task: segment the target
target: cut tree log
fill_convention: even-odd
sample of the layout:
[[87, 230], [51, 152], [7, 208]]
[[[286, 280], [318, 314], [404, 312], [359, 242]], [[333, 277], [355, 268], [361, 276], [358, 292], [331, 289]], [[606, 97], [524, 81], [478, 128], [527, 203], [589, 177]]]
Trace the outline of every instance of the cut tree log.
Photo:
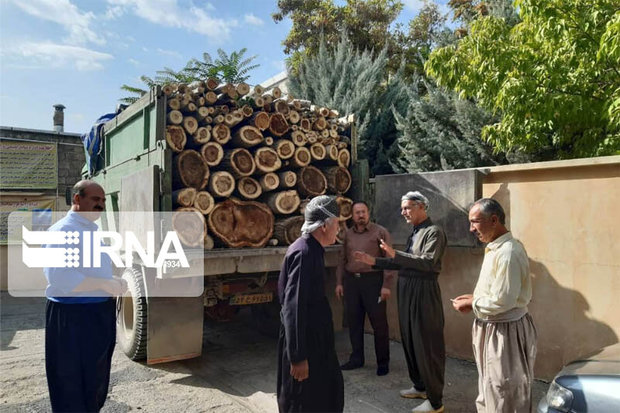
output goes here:
[[300, 130], [296, 130], [291, 133], [291, 141], [297, 146], [305, 146], [308, 141], [308, 140], [306, 135], [307, 134]]
[[274, 136], [280, 137], [284, 135], [289, 129], [289, 127], [285, 117], [280, 113], [274, 113], [270, 116], [269, 129]]
[[250, 91], [250, 87], [247, 83], [243, 82], [240, 82], [236, 87], [236, 91], [239, 96], [243, 96], [247, 95]]
[[326, 119], [322, 116], [319, 116], [315, 122], [314, 121], [313, 128], [316, 130], [320, 131], [325, 130], [326, 126], [327, 128], [327, 123]]
[[347, 192], [351, 188], [352, 178], [350, 172], [345, 168], [338, 166], [334, 166], [332, 167], [322, 168], [325, 178], [327, 179], [328, 191], [332, 193], [343, 194]]
[[290, 110], [288, 114], [288, 119], [291, 124], [298, 124], [301, 118], [300, 114], [296, 111], [292, 110]]
[[182, 123], [183, 127], [185, 130], [189, 135], [193, 135], [196, 131], [198, 128], [198, 122], [195, 117], [189, 116], [185, 116], [183, 119]]
[[181, 126], [171, 125], [167, 125], [166, 128], [166, 142], [174, 152], [180, 153], [185, 148], [187, 141], [186, 135], [184, 130]]
[[237, 146], [247, 148], [257, 145], [263, 141], [263, 135], [259, 128], [252, 126], [246, 125], [239, 128], [234, 131], [232, 138], [232, 142]]
[[316, 143], [310, 146], [310, 150], [312, 157], [313, 161], [319, 161], [324, 159], [326, 155], [326, 149], [324, 145], [320, 143]]
[[262, 111], [258, 111], [253, 113], [249, 118], [248, 122], [247, 120], [248, 125], [253, 126], [257, 128], [262, 131], [263, 131], [269, 128], [270, 121], [270, 117], [268, 113]]
[[198, 191], [196, 195], [195, 199], [193, 203], [193, 207], [200, 211], [201, 213], [205, 215], [209, 214], [212, 210], [215, 204], [213, 196], [209, 192], [205, 191]]
[[330, 145], [326, 145], [326, 149], [327, 153], [326, 160], [337, 162], [338, 160], [339, 151], [337, 145], [329, 144]]
[[193, 102], [189, 101], [186, 105], [181, 107], [181, 112], [187, 115], [190, 115], [197, 111], [197, 105]]
[[266, 136], [264, 140], [264, 144], [267, 146], [272, 146], [274, 142], [274, 141], [273, 137], [269, 136]]
[[284, 100], [280, 99], [276, 100], [273, 104], [275, 112], [282, 113], [285, 117], [289, 114], [290, 110], [288, 103]]
[[281, 90], [280, 88], [276, 86], [271, 91], [271, 93], [274, 99], [278, 99], [281, 98], [282, 94]]
[[257, 173], [264, 173], [273, 172], [280, 168], [282, 164], [281, 160], [276, 151], [270, 147], [261, 147], [256, 150], [254, 155], [254, 159], [256, 164]]
[[210, 250], [214, 248], [214, 241], [212, 237], [205, 231], [204, 246], [203, 246], [205, 250]]
[[209, 177], [209, 168], [202, 156], [196, 150], [187, 149], [176, 155], [173, 162], [174, 165], [172, 174], [173, 178], [173, 189], [178, 189], [184, 187], [192, 187], [198, 190], [203, 189], [207, 184]]
[[218, 97], [216, 93], [212, 91], [208, 91], [205, 95], [205, 99], [206, 103], [210, 105], [214, 105], [217, 101]]
[[346, 220], [351, 218], [352, 216], [352, 208], [353, 202], [350, 198], [342, 197], [344, 196], [339, 196], [335, 199], [339, 207], [340, 214], [339, 219], [342, 220]]
[[205, 84], [206, 88], [210, 91], [214, 90], [219, 86], [220, 82], [220, 81], [218, 78], [214, 77], [210, 77], [206, 80]]
[[289, 159], [293, 157], [295, 152], [295, 146], [292, 141], [285, 139], [281, 139], [274, 142], [274, 147], [279, 157], [284, 160]]
[[210, 140], [211, 136], [211, 133], [209, 129], [205, 127], [199, 127], [194, 134], [189, 136], [186, 146], [193, 148], [199, 148]]
[[284, 245], [288, 245], [292, 244], [295, 240], [301, 236], [301, 229], [303, 225], [304, 221], [304, 217], [298, 215], [275, 221], [274, 228], [274, 236], [278, 241], [279, 244]]
[[213, 109], [211, 108], [213, 107], [199, 106], [196, 112], [196, 117], [200, 124], [202, 124], [206, 123], [205, 119], [210, 116], [210, 112], [209, 108]]
[[263, 87], [259, 85], [255, 85], [253, 89], [253, 94], [257, 96], [262, 96], [264, 93], [264, 89]]
[[197, 192], [195, 188], [182, 188], [172, 192], [172, 201], [174, 207], [191, 207], [193, 204], [196, 197]]
[[225, 151], [224, 158], [221, 163], [222, 168], [227, 170], [229, 172], [236, 178], [246, 177], [252, 175], [256, 169], [254, 158], [248, 150], [243, 148], [236, 148], [231, 150]]
[[167, 96], [171, 96], [175, 91], [175, 87], [171, 84], [167, 84], [162, 87], [162, 92]]
[[295, 167], [304, 167], [310, 164], [312, 157], [309, 149], [305, 147], [297, 147], [294, 154], [293, 158], [291, 160], [291, 164]]
[[272, 236], [273, 232], [274, 216], [270, 209], [264, 204], [253, 201], [241, 201], [233, 199], [229, 199], [216, 205], [208, 217], [208, 223], [211, 233], [215, 235], [226, 245], [233, 248], [246, 247], [255, 247], [259, 248], [264, 246]]
[[306, 132], [311, 130], [311, 124], [310, 119], [306, 118], [302, 118], [300, 121], [300, 126], [303, 131], [307, 131]]
[[280, 183], [280, 179], [277, 173], [270, 172], [260, 177], [260, 185], [264, 192], [272, 191], [278, 188]]
[[244, 117], [244, 118], [248, 118], [252, 116], [254, 112], [252, 107], [251, 106], [246, 104], [241, 107], [241, 109], [240, 109]]
[[204, 215], [194, 207], [181, 207], [174, 211], [172, 218], [172, 228], [176, 233], [182, 243], [187, 246], [192, 247], [202, 247], [206, 231], [206, 224]]
[[327, 190], [327, 180], [325, 176], [318, 168], [309, 165], [297, 171], [297, 186], [299, 193], [303, 196], [312, 197], [325, 194]]
[[295, 190], [289, 190], [285, 191], [272, 193], [267, 194], [265, 198], [267, 205], [270, 207], [274, 214], [285, 215], [293, 213], [298, 209], [300, 202], [299, 193]]
[[235, 188], [235, 180], [233, 176], [229, 172], [225, 171], [217, 171], [212, 174], [208, 184], [208, 188], [211, 195], [217, 198], [225, 198], [230, 196], [233, 192]]
[[287, 189], [295, 187], [295, 186], [297, 182], [297, 176], [295, 172], [291, 171], [284, 171], [278, 173], [279, 181], [279, 186], [280, 188]]
[[216, 142], [209, 142], [200, 147], [200, 153], [203, 158], [206, 162], [209, 167], [214, 167], [220, 163], [224, 156], [224, 152], [222, 146]]
[[262, 188], [259, 182], [255, 179], [251, 177], [243, 177], [238, 180], [236, 184], [236, 194], [245, 199], [253, 200], [259, 197], [262, 193]]
[[338, 153], [338, 165], [341, 167], [348, 168], [350, 164], [351, 158], [350, 152], [349, 150], [345, 148], [346, 149], [340, 149]]
[[169, 98], [167, 101], [167, 105], [170, 110], [180, 110], [181, 104], [180, 105], [180, 101], [178, 98], [174, 97], [175, 98]]
[[178, 110], [171, 110], [167, 115], [167, 120], [169, 124], [177, 125], [181, 125], [183, 121], [183, 114]]
[[226, 125], [220, 123], [214, 126], [211, 131], [212, 139], [218, 143], [222, 145], [226, 144], [231, 139], [231, 135], [230, 130]]

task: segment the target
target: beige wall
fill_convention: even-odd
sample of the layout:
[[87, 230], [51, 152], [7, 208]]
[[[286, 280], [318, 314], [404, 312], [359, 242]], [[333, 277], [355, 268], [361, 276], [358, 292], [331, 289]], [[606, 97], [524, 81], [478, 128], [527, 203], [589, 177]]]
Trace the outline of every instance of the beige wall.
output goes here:
[[[595, 351], [600, 347], [617, 342], [620, 335], [620, 312], [615, 301], [620, 300], [620, 156], [590, 159], [504, 166], [489, 169], [483, 184], [483, 196], [496, 198], [506, 209], [508, 226], [516, 237], [523, 242], [530, 258], [530, 268], [533, 279], [533, 299], [529, 307], [538, 331], [538, 355], [535, 367], [536, 377], [551, 379], [566, 362]], [[449, 248], [445, 256], [440, 277], [446, 321], [445, 333], [448, 355], [473, 360], [471, 346], [471, 315], [464, 316], [452, 310], [449, 299], [463, 293], [472, 292], [483, 257], [483, 249]], [[399, 338], [394, 299], [390, 311], [391, 336]]]

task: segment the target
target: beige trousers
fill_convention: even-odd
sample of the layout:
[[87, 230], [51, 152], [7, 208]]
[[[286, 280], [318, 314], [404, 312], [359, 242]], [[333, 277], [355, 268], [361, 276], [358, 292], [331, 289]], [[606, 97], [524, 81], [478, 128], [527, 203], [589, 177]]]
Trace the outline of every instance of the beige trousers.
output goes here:
[[479, 394], [476, 400], [477, 413], [486, 413], [531, 412], [532, 407], [531, 392], [531, 387], [533, 379], [533, 369], [536, 353], [537, 334], [531, 315], [528, 313], [516, 321], [500, 322], [491, 322], [475, 319], [472, 330], [473, 348], [479, 375]]

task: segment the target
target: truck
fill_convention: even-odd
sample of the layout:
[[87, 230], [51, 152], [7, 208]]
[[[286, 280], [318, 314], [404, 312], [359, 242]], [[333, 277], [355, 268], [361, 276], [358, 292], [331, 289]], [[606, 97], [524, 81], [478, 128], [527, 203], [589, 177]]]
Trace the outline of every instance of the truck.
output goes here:
[[[264, 332], [272, 332], [279, 327], [279, 306], [276, 292], [278, 274], [287, 246], [268, 246], [261, 248], [217, 248], [200, 252], [204, 270], [202, 274], [180, 275], [171, 270], [148, 268], [137, 259], [130, 268], [123, 269], [122, 277], [128, 281], [129, 292], [119, 299], [117, 323], [118, 345], [130, 359], [152, 364], [196, 357], [202, 354], [203, 320], [205, 313], [219, 320], [229, 319], [242, 306], [251, 306], [258, 329]], [[155, 87], [103, 126], [101, 158], [101, 169], [97, 171], [83, 170], [83, 177], [97, 182], [104, 188], [106, 195], [106, 211], [101, 218], [102, 230], [117, 230], [124, 225], [119, 220], [119, 211], [173, 211], [173, 152], [166, 139], [167, 95], [159, 85]], [[194, 297], [154, 297], [149, 291], [173, 277], [193, 278], [190, 281], [205, 287], [202, 295]], [[341, 245], [326, 247], [325, 263], [331, 273], [335, 270]], [[363, 191], [363, 185], [369, 178], [360, 178], [368, 168], [361, 167], [362, 173], [354, 173], [352, 191]], [[351, 159], [354, 170], [357, 164], [357, 143], [354, 129], [351, 134]]]

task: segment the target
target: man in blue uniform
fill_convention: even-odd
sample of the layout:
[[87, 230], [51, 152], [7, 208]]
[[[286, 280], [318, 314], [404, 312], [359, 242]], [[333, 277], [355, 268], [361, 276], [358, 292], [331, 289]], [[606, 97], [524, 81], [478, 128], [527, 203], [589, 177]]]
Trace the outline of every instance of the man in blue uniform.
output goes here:
[[[115, 304], [113, 296], [122, 295], [127, 288], [125, 281], [112, 275], [111, 259], [106, 255], [102, 255], [100, 268], [83, 268], [77, 265], [64, 268], [45, 268], [44, 272], [48, 282], [47, 290], [45, 352], [47, 377], [51, 403], [53, 412], [98, 412], [103, 406], [107, 397], [112, 355], [116, 338]], [[84, 253], [81, 247], [85, 237], [89, 236], [92, 246], [92, 232], [99, 230], [94, 221], [98, 219], [105, 206], [105, 194], [103, 188], [94, 182], [85, 180], [77, 183], [73, 189], [72, 207], [66, 216], [50, 227], [48, 231], [63, 231], [79, 236], [79, 244], [69, 245]], [[47, 245], [48, 248], [64, 247], [66, 245]]]
[[326, 275], [324, 260], [324, 247], [334, 243], [339, 229], [338, 220], [339, 211], [335, 197], [325, 196], [317, 196], [310, 201], [305, 210], [305, 220], [302, 230], [302, 235], [288, 248], [281, 270], [278, 285], [279, 298], [282, 306], [281, 315], [281, 325], [278, 349], [279, 354], [277, 388], [278, 407], [280, 412], [342, 412], [344, 405], [344, 390], [343, 379], [335, 349], [332, 314], [325, 292], [324, 280]]

